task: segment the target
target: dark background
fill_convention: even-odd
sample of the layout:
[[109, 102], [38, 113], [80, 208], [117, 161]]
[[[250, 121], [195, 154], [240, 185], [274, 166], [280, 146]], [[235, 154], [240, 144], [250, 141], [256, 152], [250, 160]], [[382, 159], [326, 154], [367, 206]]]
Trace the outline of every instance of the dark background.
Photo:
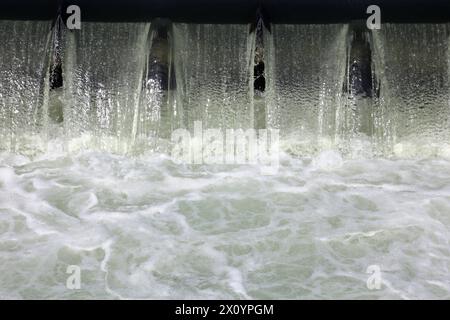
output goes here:
[[324, 23], [343, 22], [367, 18], [366, 9], [371, 3], [381, 6], [382, 22], [443, 22], [450, 21], [450, 0], [0, 0], [0, 19], [54, 19], [58, 11], [58, 7], [62, 7], [64, 13], [66, 7], [71, 4], [80, 5], [82, 16], [82, 21], [148, 21], [156, 17], [165, 17], [177, 22], [220, 23], [246, 23], [253, 22], [258, 8], [262, 8], [263, 16], [272, 23]]

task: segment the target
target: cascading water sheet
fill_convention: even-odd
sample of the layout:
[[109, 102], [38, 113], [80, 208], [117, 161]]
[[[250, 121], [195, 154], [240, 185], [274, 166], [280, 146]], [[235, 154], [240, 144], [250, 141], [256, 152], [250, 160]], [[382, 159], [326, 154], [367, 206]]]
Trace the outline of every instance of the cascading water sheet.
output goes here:
[[374, 128], [373, 115], [376, 108], [377, 92], [377, 75], [373, 68], [372, 53], [372, 32], [364, 26], [356, 25], [350, 25], [347, 40], [347, 52], [346, 73], [344, 87], [343, 98], [338, 106], [336, 114], [336, 123], [337, 137], [340, 139], [338, 144], [341, 152], [351, 157], [370, 156], [377, 152], [376, 145], [374, 143]]
[[174, 24], [174, 44], [175, 66], [177, 85], [177, 104], [181, 104], [183, 125], [191, 130], [195, 121], [202, 121], [203, 127], [216, 128], [252, 128], [254, 123], [253, 106], [253, 87], [252, 83], [253, 75], [254, 33], [250, 35], [250, 25], [214, 25]]
[[[139, 117], [139, 102], [142, 86], [142, 81], [147, 52], [147, 41], [150, 25], [146, 23], [83, 23], [82, 29], [71, 32], [67, 32], [64, 68], [65, 88], [64, 122], [69, 143], [69, 150], [85, 146], [121, 152], [127, 152], [134, 141]], [[73, 138], [83, 138], [78, 140]]]
[[274, 25], [270, 34], [266, 32], [267, 82], [267, 126], [280, 129], [280, 135], [287, 147], [296, 153], [310, 153], [315, 149], [322, 138], [328, 141], [335, 136], [336, 128], [336, 113], [341, 102], [343, 81], [345, 77], [346, 47], [346, 41], [347, 25]]
[[381, 30], [374, 32], [374, 47], [375, 67], [380, 79], [380, 96], [378, 109], [375, 115], [375, 128], [380, 142], [390, 147], [395, 155], [402, 156], [417, 156], [450, 155], [450, 88], [448, 58], [449, 42], [449, 30], [446, 24], [429, 24], [407, 25], [384, 24]]
[[157, 22], [152, 24], [152, 27], [149, 33], [146, 49], [145, 67], [142, 82], [142, 90], [139, 105], [139, 111], [137, 117], [137, 124], [133, 129], [137, 131], [132, 135], [136, 137], [136, 150], [146, 151], [147, 150], [164, 150], [165, 143], [170, 139], [170, 134], [173, 128], [177, 126], [178, 113], [175, 109], [176, 105], [173, 100], [173, 89], [172, 46], [172, 36], [170, 27]]
[[0, 21], [0, 71], [0, 150], [10, 150], [26, 154], [34, 153], [38, 149], [45, 149], [44, 140], [38, 138], [38, 134], [46, 135], [48, 86], [47, 85], [51, 30], [51, 22], [45, 21]]

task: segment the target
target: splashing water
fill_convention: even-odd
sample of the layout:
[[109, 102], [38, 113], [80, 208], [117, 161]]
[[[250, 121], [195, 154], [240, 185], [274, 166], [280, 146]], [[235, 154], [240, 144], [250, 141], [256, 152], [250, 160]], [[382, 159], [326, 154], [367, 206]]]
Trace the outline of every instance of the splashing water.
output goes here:
[[69, 139], [81, 136], [91, 136], [94, 140], [87, 142], [101, 149], [126, 152], [129, 144], [133, 139], [133, 128], [137, 126], [136, 119], [140, 93], [143, 68], [145, 61], [145, 53], [149, 24], [119, 24], [85, 23], [80, 33], [68, 33], [67, 37], [65, 67], [67, 83], [64, 96], [66, 103], [64, 109], [64, 125]]
[[10, 150], [22, 153], [30, 153], [31, 148], [42, 152], [42, 144], [37, 144], [36, 136], [40, 132], [46, 133], [47, 126], [48, 84], [46, 84], [47, 72], [49, 66], [50, 32], [51, 23], [47, 22], [22, 22], [0, 21], [0, 28], [2, 45], [0, 49], [0, 64], [1, 68], [0, 77], [0, 150]]
[[[448, 25], [387, 25], [372, 36], [373, 67], [381, 94], [371, 102], [373, 110], [363, 115], [373, 130], [362, 130], [350, 120], [359, 104], [350, 104], [342, 90], [346, 72], [346, 42], [348, 26], [274, 26], [264, 37], [267, 91], [261, 98], [267, 127], [279, 128], [284, 149], [280, 151], [280, 165], [277, 175], [261, 176], [258, 165], [178, 165], [164, 150], [170, 131], [181, 126], [191, 129], [194, 121], [203, 120], [205, 127], [250, 128], [256, 123], [251, 74], [255, 39], [247, 25], [212, 26], [176, 24], [163, 36], [152, 23], [114, 24], [84, 23], [82, 30], [62, 35], [64, 87], [49, 92], [48, 71], [53, 53], [51, 23], [0, 21], [0, 36], [6, 45], [0, 48], [0, 131], [0, 298], [107, 298], [144, 298], [317, 299], [321, 298], [368, 299], [450, 298], [450, 165], [448, 147], [450, 93]], [[68, 265], [81, 267], [81, 290], [69, 290], [66, 286]], [[367, 285], [369, 266], [380, 266], [382, 288], [371, 291]], [[59, 109], [60, 116], [50, 114]]]
[[[277, 176], [261, 176], [256, 168], [246, 167], [221, 168], [209, 166], [189, 167], [177, 166], [169, 158], [161, 156], [143, 156], [135, 158], [90, 152], [76, 155], [31, 161], [27, 158], [5, 154], [1, 156], [0, 179], [0, 296], [6, 298], [284, 298], [446, 298], [450, 297], [448, 275], [450, 264], [449, 236], [450, 188], [450, 162], [438, 160], [344, 160], [336, 153], [324, 153], [310, 160], [301, 160], [285, 156]], [[65, 288], [67, 265], [79, 265], [82, 271], [82, 287], [77, 292]], [[373, 291], [368, 290], [366, 268], [371, 265], [379, 265], [382, 271], [382, 289]]]

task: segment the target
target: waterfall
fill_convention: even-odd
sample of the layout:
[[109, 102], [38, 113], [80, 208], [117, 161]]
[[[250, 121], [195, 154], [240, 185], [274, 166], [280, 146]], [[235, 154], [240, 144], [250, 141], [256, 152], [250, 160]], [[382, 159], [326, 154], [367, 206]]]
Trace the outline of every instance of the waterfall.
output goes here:
[[379, 74], [380, 84], [380, 97], [374, 120], [378, 139], [381, 145], [398, 155], [431, 155], [449, 151], [448, 147], [450, 143], [450, 107], [449, 54], [449, 34], [448, 27], [444, 24], [428, 24], [406, 25], [384, 24], [382, 29], [374, 33], [375, 59], [375, 68]]
[[365, 27], [359, 24], [351, 24], [348, 31], [347, 42], [346, 72], [345, 76], [344, 91], [340, 102], [337, 107], [336, 118], [336, 123], [337, 137], [336, 142], [342, 153], [352, 156], [372, 156], [376, 150], [373, 141], [374, 132], [373, 115], [376, 106], [375, 102], [377, 97], [377, 76], [373, 64], [373, 54], [372, 32]]
[[173, 100], [174, 80], [172, 62], [172, 57], [173, 37], [170, 25], [167, 21], [155, 21], [152, 25], [149, 35], [147, 45], [145, 50], [146, 56], [144, 72], [142, 82], [142, 90], [139, 105], [139, 112], [135, 115], [137, 119], [135, 129], [136, 143], [140, 150], [159, 150], [164, 149], [164, 141], [170, 140], [170, 134], [176, 125], [177, 114], [176, 105]]
[[9, 150], [26, 154], [32, 154], [36, 151], [45, 149], [39, 134], [45, 135], [48, 121], [47, 116], [48, 84], [48, 67], [51, 48], [51, 23], [40, 21], [0, 21], [0, 40], [2, 44], [0, 48], [0, 150]]
[[64, 97], [65, 101], [64, 110], [64, 122], [66, 134], [70, 142], [68, 149], [78, 148], [85, 145], [92, 147], [120, 152], [128, 152], [134, 140], [140, 117], [139, 114], [140, 98], [145, 61], [148, 54], [147, 50], [147, 43], [150, 25], [146, 23], [85, 23], [80, 30], [73, 32], [66, 32], [66, 42], [64, 62]]
[[309, 153], [316, 149], [320, 143], [330, 144], [335, 137], [337, 124], [336, 119], [339, 108], [345, 74], [347, 25], [274, 25], [270, 34], [266, 33], [267, 81], [267, 122], [269, 127], [280, 129], [280, 135], [285, 143], [285, 147], [296, 153]]
[[194, 121], [202, 121], [204, 127], [215, 128], [253, 128], [254, 119], [253, 108], [253, 60], [255, 40], [249, 25], [214, 25], [174, 24], [174, 33], [175, 68], [177, 87], [177, 104], [181, 104], [182, 114], [182, 125], [189, 129], [193, 128]]
[[[31, 155], [46, 151], [49, 140], [60, 139], [67, 151], [91, 148], [122, 153], [148, 151], [167, 151], [172, 130], [182, 127], [192, 130], [196, 121], [202, 121], [203, 128], [275, 128], [280, 130], [280, 141], [284, 149], [297, 155], [309, 155], [326, 148], [336, 148], [345, 154], [356, 154], [387, 156], [450, 156], [450, 27], [444, 24], [383, 24], [381, 30], [353, 33], [352, 25], [273, 25], [263, 32], [264, 38], [258, 40], [250, 25], [220, 25], [172, 23], [159, 19], [149, 23], [83, 23], [81, 30], [71, 31], [47, 21], [0, 21], [0, 35], [3, 45], [0, 49], [0, 149]], [[358, 78], [351, 77], [351, 58], [369, 56], [364, 76], [372, 75], [368, 96], [359, 97]], [[265, 87], [254, 98], [253, 78], [255, 54], [260, 55], [265, 67]], [[352, 34], [358, 34], [358, 44], [353, 41]]]

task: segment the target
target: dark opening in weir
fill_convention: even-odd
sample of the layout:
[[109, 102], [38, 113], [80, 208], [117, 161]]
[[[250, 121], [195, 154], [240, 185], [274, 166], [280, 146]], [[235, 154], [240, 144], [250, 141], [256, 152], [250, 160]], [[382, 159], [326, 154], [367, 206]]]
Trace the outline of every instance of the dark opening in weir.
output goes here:
[[62, 28], [64, 27], [59, 15], [53, 24], [52, 47], [51, 59], [50, 68], [50, 75], [49, 77], [50, 89], [54, 89], [61, 88], [63, 85], [62, 55]]
[[267, 15], [263, 14], [263, 10], [260, 8], [257, 12], [255, 19], [250, 29], [250, 33], [254, 33], [254, 43], [253, 78], [254, 106], [254, 110], [255, 128], [260, 129], [266, 129], [266, 105], [265, 101], [266, 81], [266, 62], [264, 37], [266, 32], [270, 32], [270, 25], [267, 18]]
[[351, 96], [355, 98], [372, 98], [374, 94], [374, 90], [372, 54], [372, 50], [371, 46], [372, 40], [372, 33], [365, 25], [364, 21], [358, 21], [350, 24], [348, 39], [346, 78], [344, 82], [344, 90]]
[[251, 33], [254, 32], [255, 34], [255, 45], [254, 68], [254, 89], [256, 94], [262, 93], [265, 91], [266, 83], [265, 75], [264, 38], [264, 32], [269, 29], [264, 27], [266, 24], [264, 20], [264, 16], [261, 10], [258, 10], [255, 21], [251, 27]]
[[171, 81], [174, 81], [174, 77], [171, 76], [171, 71], [173, 68], [171, 65], [170, 52], [172, 51], [170, 40], [171, 21], [164, 19], [154, 19], [152, 23], [150, 32], [152, 37], [149, 56], [145, 78], [148, 80], [150, 79], [157, 82], [160, 89], [166, 91], [173, 88]]

